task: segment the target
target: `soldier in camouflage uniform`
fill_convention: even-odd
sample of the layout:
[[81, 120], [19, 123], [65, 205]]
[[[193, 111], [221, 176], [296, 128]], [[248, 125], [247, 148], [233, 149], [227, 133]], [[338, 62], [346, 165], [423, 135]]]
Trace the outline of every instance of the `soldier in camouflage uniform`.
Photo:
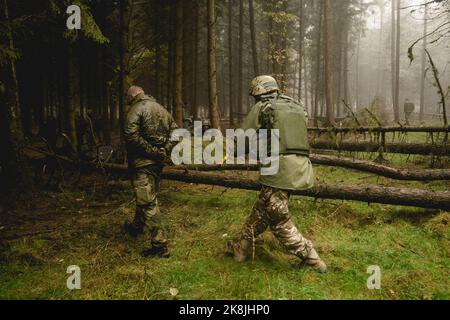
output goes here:
[[290, 253], [300, 258], [300, 266], [309, 266], [321, 272], [326, 272], [326, 265], [320, 258], [310, 241], [301, 235], [291, 219], [289, 211], [289, 200], [291, 191], [308, 189], [312, 187], [315, 179], [312, 166], [309, 157], [309, 144], [307, 134], [307, 115], [303, 106], [289, 97], [280, 94], [276, 80], [269, 76], [261, 76], [253, 80], [250, 94], [255, 98], [257, 102], [243, 123], [243, 129], [279, 129], [280, 137], [279, 171], [274, 175], [260, 176], [260, 181], [262, 185], [262, 189], [250, 215], [247, 220], [242, 230], [240, 241], [229, 241], [227, 245], [229, 251], [239, 263], [246, 260], [253, 249], [255, 239], [269, 228], [278, 239]]
[[127, 113], [124, 130], [129, 166], [132, 176], [132, 185], [135, 191], [136, 203], [136, 209], [134, 221], [124, 223], [124, 228], [130, 235], [135, 237], [149, 231], [151, 236], [151, 247], [144, 252], [144, 256], [152, 256], [169, 257], [169, 250], [164, 231], [159, 222], [159, 210], [157, 196], [164, 162], [170, 154], [172, 147], [170, 140], [171, 132], [177, 128], [176, 124], [171, 116], [164, 107], [158, 104], [154, 98], [145, 94], [142, 88], [134, 86], [129, 89], [127, 96], [127, 103], [130, 107]]

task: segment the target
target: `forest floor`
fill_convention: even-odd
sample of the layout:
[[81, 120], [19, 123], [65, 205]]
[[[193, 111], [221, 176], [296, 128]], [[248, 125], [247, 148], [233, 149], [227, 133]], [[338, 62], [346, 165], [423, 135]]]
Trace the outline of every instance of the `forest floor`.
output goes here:
[[[256, 245], [256, 253], [252, 261], [239, 265], [224, 253], [226, 241], [237, 235], [257, 196], [256, 192], [164, 181], [160, 195], [164, 223], [168, 229], [173, 252], [169, 259], [149, 259], [141, 257], [140, 253], [149, 242], [145, 239], [134, 240], [122, 232], [122, 223], [133, 216], [133, 195], [128, 181], [117, 181], [102, 185], [100, 175], [83, 176], [77, 188], [69, 188], [62, 192], [41, 189], [14, 211], [4, 214], [0, 223], [0, 298], [5, 299], [450, 299], [450, 214], [443, 211], [345, 201], [318, 200], [298, 197], [291, 199], [292, 216], [302, 233], [313, 241], [329, 268], [327, 274], [319, 274], [310, 269], [297, 270], [295, 257], [288, 256], [269, 232]], [[316, 166], [317, 178], [324, 181], [360, 184], [365, 183], [442, 190], [450, 190], [450, 182], [401, 182], [344, 169]], [[72, 264], [81, 268], [81, 290], [69, 291], [66, 286], [67, 268]], [[368, 268], [371, 264], [381, 267], [381, 290], [367, 289]], [[398, 157], [390, 157], [390, 161], [409, 167], [424, 166], [422, 157]], [[255, 175], [250, 172], [243, 175]]]

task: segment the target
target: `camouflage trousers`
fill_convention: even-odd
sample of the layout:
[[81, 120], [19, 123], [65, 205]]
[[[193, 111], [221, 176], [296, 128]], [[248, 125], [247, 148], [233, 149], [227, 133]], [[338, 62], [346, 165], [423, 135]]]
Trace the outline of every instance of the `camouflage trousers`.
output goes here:
[[313, 247], [312, 242], [302, 236], [292, 221], [289, 211], [289, 202], [290, 194], [286, 191], [270, 187], [264, 185], [254, 206], [251, 214], [247, 219], [242, 231], [242, 240], [246, 240], [252, 242], [269, 228], [284, 247], [292, 254], [298, 257], [302, 260], [306, 258]]
[[137, 229], [141, 229], [145, 231], [149, 231], [152, 239], [152, 245], [165, 245], [167, 242], [160, 220], [160, 212], [158, 204], [157, 196], [160, 186], [160, 178], [162, 170], [161, 166], [146, 166], [146, 167], [134, 169], [131, 182], [134, 189], [136, 201], [136, 208], [135, 215], [132, 226]]

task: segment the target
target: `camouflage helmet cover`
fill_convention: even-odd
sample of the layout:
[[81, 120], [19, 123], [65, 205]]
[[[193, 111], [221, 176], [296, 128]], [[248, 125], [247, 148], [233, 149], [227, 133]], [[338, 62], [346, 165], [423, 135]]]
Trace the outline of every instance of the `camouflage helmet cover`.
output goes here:
[[265, 75], [257, 77], [256, 78], [252, 80], [251, 85], [250, 91], [250, 95], [255, 97], [258, 96], [271, 93], [274, 92], [279, 91], [279, 88], [277, 82], [273, 77]]

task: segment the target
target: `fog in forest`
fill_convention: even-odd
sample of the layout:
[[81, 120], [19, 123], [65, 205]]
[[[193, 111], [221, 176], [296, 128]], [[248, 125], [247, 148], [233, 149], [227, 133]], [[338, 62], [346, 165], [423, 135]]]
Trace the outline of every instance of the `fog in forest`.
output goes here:
[[[423, 105], [425, 120], [435, 120], [442, 113], [441, 98], [427, 57], [424, 51], [424, 41], [439, 72], [439, 78], [447, 93], [450, 79], [449, 68], [450, 56], [449, 37], [445, 33], [446, 27], [441, 27], [448, 19], [448, 8], [446, 17], [436, 5], [430, 4], [425, 8], [422, 1], [404, 1], [401, 5], [403, 9], [401, 13], [400, 52], [400, 76], [399, 99], [402, 104], [407, 99], [415, 104], [415, 114], [420, 114], [421, 105]], [[392, 115], [392, 65], [391, 54], [392, 42], [392, 2], [386, 2], [384, 8], [377, 5], [371, 7], [366, 18], [366, 29], [362, 35], [359, 49], [361, 54], [358, 69], [356, 56], [352, 53], [351, 79], [350, 84], [355, 105], [370, 105], [377, 96], [388, 105], [388, 113]], [[413, 52], [414, 61], [408, 55], [408, 49], [415, 44]], [[359, 82], [357, 75], [359, 69]]]

